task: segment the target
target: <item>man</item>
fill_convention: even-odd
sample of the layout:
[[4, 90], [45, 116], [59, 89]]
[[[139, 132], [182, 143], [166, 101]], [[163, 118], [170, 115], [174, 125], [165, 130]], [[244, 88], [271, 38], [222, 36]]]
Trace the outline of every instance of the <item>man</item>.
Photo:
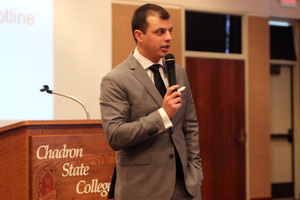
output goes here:
[[[136, 44], [136, 48], [123, 63], [119, 65], [103, 78], [101, 85], [101, 91], [100, 102], [103, 126], [105, 134], [110, 145], [117, 152], [116, 169], [116, 176], [112, 182], [115, 200], [132, 200], [136, 199], [143, 200], [186, 200], [190, 199], [201, 200], [200, 189], [203, 176], [201, 162], [199, 155], [198, 126], [194, 105], [187, 76], [183, 68], [176, 64], [176, 80], [178, 85], [169, 86], [166, 67], [163, 59], [169, 51], [171, 43], [172, 22], [167, 11], [158, 5], [152, 4], [145, 4], [136, 10], [132, 19], [132, 31]], [[167, 89], [166, 93], [160, 94], [154, 83], [157, 76], [151, 67], [154, 64], [161, 64], [159, 70], [163, 78], [164, 83]], [[175, 91], [180, 87], [185, 86], [185, 90], [181, 92]]]

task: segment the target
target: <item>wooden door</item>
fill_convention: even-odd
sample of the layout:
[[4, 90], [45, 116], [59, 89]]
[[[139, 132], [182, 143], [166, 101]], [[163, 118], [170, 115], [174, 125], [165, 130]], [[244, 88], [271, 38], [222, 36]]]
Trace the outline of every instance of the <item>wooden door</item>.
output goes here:
[[202, 187], [202, 197], [206, 200], [241, 200], [246, 199], [245, 161], [245, 99], [244, 66], [244, 61], [236, 60], [209, 59], [195, 58], [186, 58], [186, 70], [190, 83], [196, 107], [200, 133], [199, 137], [200, 153], [202, 160], [204, 175], [204, 183]]

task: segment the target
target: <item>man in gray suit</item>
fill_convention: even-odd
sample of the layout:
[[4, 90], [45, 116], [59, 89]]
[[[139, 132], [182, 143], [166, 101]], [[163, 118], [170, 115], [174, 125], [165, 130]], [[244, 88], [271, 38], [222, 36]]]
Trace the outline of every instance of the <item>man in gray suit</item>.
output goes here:
[[[199, 147], [199, 140], [198, 124], [192, 96], [188, 80], [184, 69], [176, 64], [175, 68], [177, 85], [169, 86], [165, 61], [163, 59], [169, 51], [171, 43], [172, 22], [167, 11], [158, 5], [152, 4], [145, 4], [136, 10], [132, 19], [132, 31], [136, 44], [136, 48], [125, 61], [120, 64], [104, 77], [101, 84], [100, 104], [103, 128], [109, 144], [117, 153], [115, 175], [112, 182], [112, 192], [115, 200], [201, 200], [200, 188], [203, 178]], [[151, 68], [152, 64], [160, 64], [159, 71], [167, 90], [165, 94], [160, 94], [154, 83], [156, 78]], [[185, 90], [181, 91], [177, 88], [185, 86]]]

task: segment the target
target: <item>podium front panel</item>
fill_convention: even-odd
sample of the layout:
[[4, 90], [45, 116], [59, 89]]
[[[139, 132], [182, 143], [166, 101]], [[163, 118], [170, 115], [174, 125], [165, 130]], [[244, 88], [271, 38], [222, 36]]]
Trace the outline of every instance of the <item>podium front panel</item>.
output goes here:
[[70, 199], [82, 200], [91, 199], [107, 199], [110, 183], [114, 168], [115, 162], [115, 154], [107, 143], [104, 135], [94, 135], [51, 135], [43, 136], [39, 135], [30, 136], [30, 151], [31, 161], [29, 166], [31, 176], [30, 185], [31, 189], [30, 196], [32, 200], [49, 199], [63, 200]]

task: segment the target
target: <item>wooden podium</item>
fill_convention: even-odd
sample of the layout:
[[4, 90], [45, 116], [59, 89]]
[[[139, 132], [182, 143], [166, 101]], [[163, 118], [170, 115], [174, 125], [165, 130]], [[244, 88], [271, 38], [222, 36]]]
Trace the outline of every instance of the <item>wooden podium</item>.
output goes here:
[[4, 200], [8, 199], [15, 200], [68, 200], [107, 199], [110, 183], [114, 168], [115, 162], [115, 153], [108, 144], [105, 138], [102, 127], [101, 120], [55, 120], [53, 121], [25, 121], [0, 128], [0, 199]]

